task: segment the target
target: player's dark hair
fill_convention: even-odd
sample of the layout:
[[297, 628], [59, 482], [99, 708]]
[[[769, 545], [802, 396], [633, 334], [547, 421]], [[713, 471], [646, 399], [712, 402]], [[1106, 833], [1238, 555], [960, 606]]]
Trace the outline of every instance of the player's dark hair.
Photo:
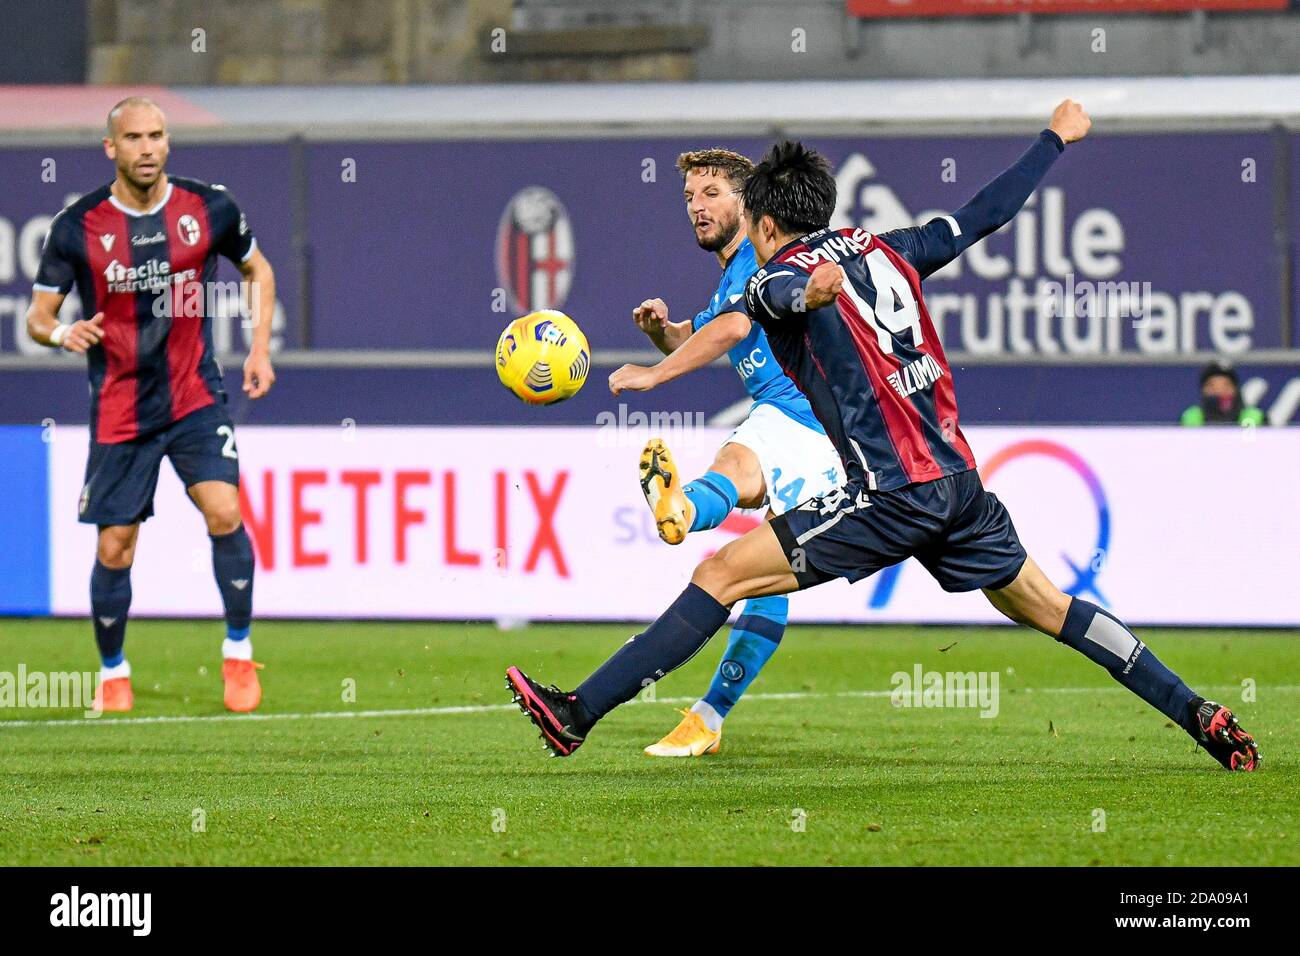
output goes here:
[[777, 227], [785, 234], [801, 235], [828, 227], [836, 200], [836, 184], [828, 162], [822, 155], [800, 143], [786, 140], [774, 144], [748, 178], [743, 189], [743, 202], [749, 222], [756, 223], [765, 215], [771, 216]]

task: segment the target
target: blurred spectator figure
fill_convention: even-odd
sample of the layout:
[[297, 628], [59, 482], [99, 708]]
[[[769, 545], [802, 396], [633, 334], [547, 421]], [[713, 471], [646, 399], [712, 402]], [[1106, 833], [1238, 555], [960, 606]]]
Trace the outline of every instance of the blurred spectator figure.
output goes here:
[[1183, 426], [1197, 426], [1218, 424], [1265, 425], [1264, 413], [1258, 408], [1245, 406], [1241, 396], [1239, 379], [1235, 370], [1231, 365], [1221, 361], [1213, 361], [1202, 370], [1200, 377], [1200, 402], [1186, 409], [1180, 418]]

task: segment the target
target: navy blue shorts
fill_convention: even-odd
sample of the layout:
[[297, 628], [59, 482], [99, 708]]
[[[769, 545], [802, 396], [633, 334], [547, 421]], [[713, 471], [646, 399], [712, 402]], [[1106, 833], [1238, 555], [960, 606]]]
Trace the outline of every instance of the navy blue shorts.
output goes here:
[[103, 526], [133, 524], [153, 515], [153, 500], [162, 460], [166, 456], [187, 489], [200, 481], [219, 480], [238, 486], [239, 474], [233, 427], [224, 405], [214, 404], [197, 410], [151, 434], [121, 443], [103, 444], [92, 439], [79, 506], [79, 521]]
[[853, 582], [914, 556], [949, 593], [1003, 587], [1013, 582], [1027, 557], [1008, 512], [995, 495], [984, 490], [977, 471], [971, 470], [887, 492], [870, 492], [851, 486], [821, 498], [814, 498], [773, 519], [771, 523], [802, 589], [842, 577]]

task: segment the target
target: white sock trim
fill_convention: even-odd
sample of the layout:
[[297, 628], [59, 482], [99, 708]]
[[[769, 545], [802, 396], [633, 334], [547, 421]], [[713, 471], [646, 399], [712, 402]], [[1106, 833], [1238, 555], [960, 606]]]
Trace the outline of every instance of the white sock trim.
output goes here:
[[128, 661], [124, 659], [121, 663], [113, 667], [106, 667], [101, 665], [100, 674], [100, 682], [121, 678], [129, 678], [131, 675], [131, 669]]
[[709, 704], [703, 700], [699, 700], [690, 708], [692, 712], [698, 714], [709, 729], [714, 732], [719, 732], [722, 726], [724, 718]]
[[253, 654], [251, 637], [236, 641], [227, 638], [223, 640], [222, 649], [223, 659], [252, 660]]

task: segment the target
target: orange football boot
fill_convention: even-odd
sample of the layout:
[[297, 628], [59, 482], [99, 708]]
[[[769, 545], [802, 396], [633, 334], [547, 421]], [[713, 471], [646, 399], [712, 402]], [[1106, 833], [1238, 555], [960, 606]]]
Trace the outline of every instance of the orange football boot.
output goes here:
[[255, 661], [226, 658], [223, 663], [224, 703], [227, 709], [234, 712], [249, 712], [255, 710], [261, 701], [262, 690], [256, 671], [266, 666]]
[[100, 682], [96, 690], [93, 705], [95, 710], [105, 712], [130, 712], [133, 707], [133, 693], [129, 677], [119, 677]]

